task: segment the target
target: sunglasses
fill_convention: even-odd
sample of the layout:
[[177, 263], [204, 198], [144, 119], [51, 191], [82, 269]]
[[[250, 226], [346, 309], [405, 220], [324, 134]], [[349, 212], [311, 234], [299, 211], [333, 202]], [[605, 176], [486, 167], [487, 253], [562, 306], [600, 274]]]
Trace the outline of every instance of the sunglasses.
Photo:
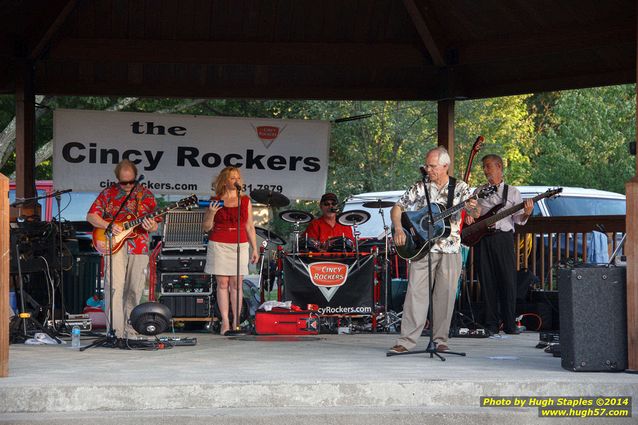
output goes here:
[[129, 181], [120, 181], [117, 183], [123, 186], [126, 185], [130, 185], [135, 184], [136, 180], [131, 180]]
[[327, 202], [326, 202], [321, 203], [325, 206], [335, 206], [338, 204], [335, 202], [329, 201]]

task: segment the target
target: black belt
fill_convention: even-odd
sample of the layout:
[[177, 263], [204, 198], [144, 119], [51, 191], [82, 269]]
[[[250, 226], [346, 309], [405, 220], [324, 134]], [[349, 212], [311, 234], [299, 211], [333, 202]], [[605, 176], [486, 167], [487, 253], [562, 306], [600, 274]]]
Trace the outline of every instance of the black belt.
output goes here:
[[513, 229], [512, 231], [504, 231], [497, 229], [492, 229], [488, 228], [487, 230], [487, 234], [490, 235], [492, 235], [502, 233], [513, 233]]

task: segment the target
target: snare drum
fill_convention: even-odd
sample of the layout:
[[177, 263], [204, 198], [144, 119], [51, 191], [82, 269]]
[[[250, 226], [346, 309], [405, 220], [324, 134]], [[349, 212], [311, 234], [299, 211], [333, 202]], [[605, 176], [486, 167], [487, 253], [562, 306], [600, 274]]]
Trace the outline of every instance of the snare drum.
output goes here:
[[330, 238], [324, 242], [323, 247], [323, 251], [330, 252], [353, 252], [354, 250], [353, 244], [352, 240], [344, 236], [336, 237]]
[[304, 236], [299, 238], [299, 252], [321, 252], [321, 245], [318, 240], [312, 238], [308, 238]]

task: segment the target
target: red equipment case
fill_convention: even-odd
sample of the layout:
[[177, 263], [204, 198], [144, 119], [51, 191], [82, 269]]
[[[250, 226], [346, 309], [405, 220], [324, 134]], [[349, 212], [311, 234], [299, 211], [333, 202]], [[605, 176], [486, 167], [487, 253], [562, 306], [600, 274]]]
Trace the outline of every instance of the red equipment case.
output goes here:
[[255, 330], [257, 334], [262, 335], [317, 335], [319, 331], [319, 317], [316, 312], [307, 310], [303, 311], [294, 311], [278, 308], [273, 308], [272, 311], [257, 311], [255, 315]]

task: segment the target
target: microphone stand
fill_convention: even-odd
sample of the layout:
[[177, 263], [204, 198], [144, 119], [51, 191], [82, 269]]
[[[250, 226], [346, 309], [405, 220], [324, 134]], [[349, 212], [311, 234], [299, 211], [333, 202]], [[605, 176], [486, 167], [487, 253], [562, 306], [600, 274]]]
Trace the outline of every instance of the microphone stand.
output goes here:
[[[432, 269], [431, 248], [430, 248], [427, 255], [428, 259], [428, 288], [429, 292], [428, 309], [428, 316], [430, 319], [430, 328], [431, 328], [428, 345], [425, 350], [408, 351], [403, 353], [392, 353], [388, 352], [387, 356], [412, 354], [423, 353], [429, 353], [431, 359], [435, 355], [442, 361], [446, 360], [437, 350], [437, 345], [434, 341], [434, 324], [432, 307], [433, 309], [433, 286]], [[434, 221], [429, 191], [427, 184], [429, 180], [427, 175], [422, 167], [422, 179], [427, 205], [428, 212], [427, 216], [428, 226], [428, 237], [431, 237], [434, 233]], [[462, 356], [466, 356], [466, 353], [459, 352], [445, 351], [444, 354], [450, 354]]]
[[[81, 347], [79, 351], [83, 351], [92, 347], [97, 347], [118, 348], [118, 339], [115, 331], [113, 327], [113, 298], [114, 294], [113, 283], [113, 239], [112, 241], [113, 235], [112, 231], [114, 223], [135, 190], [138, 186], [141, 178], [136, 180], [135, 184], [131, 190], [127, 195], [105, 230], [105, 235], [107, 239], [107, 249], [110, 257], [108, 261], [109, 277], [108, 281], [109, 289], [108, 315], [106, 335], [95, 340], [87, 346]], [[124, 345], [120, 348], [126, 348]]]
[[[66, 319], [66, 308], [64, 302], [64, 279], [63, 256], [62, 230], [61, 215], [61, 195], [64, 193], [71, 192], [71, 189], [63, 191], [56, 191], [53, 195], [56, 201], [57, 209], [58, 234], [59, 260], [59, 288], [62, 310], [62, 327], [67, 328]], [[57, 332], [55, 317], [55, 290], [52, 295], [53, 299], [52, 318], [53, 327]]]
[[[237, 239], [236, 248], [237, 252], [236, 257], [236, 305], [237, 317], [234, 317], [237, 323], [235, 330], [227, 331], [225, 335], [229, 335], [236, 336], [245, 334], [241, 331], [240, 322], [242, 297], [240, 295], [240, 288], [243, 289], [243, 282], [240, 282], [240, 254], [241, 226], [241, 186], [237, 185], [236, 186], [238, 201], [237, 228]], [[232, 302], [231, 304], [231, 310], [232, 308]]]

